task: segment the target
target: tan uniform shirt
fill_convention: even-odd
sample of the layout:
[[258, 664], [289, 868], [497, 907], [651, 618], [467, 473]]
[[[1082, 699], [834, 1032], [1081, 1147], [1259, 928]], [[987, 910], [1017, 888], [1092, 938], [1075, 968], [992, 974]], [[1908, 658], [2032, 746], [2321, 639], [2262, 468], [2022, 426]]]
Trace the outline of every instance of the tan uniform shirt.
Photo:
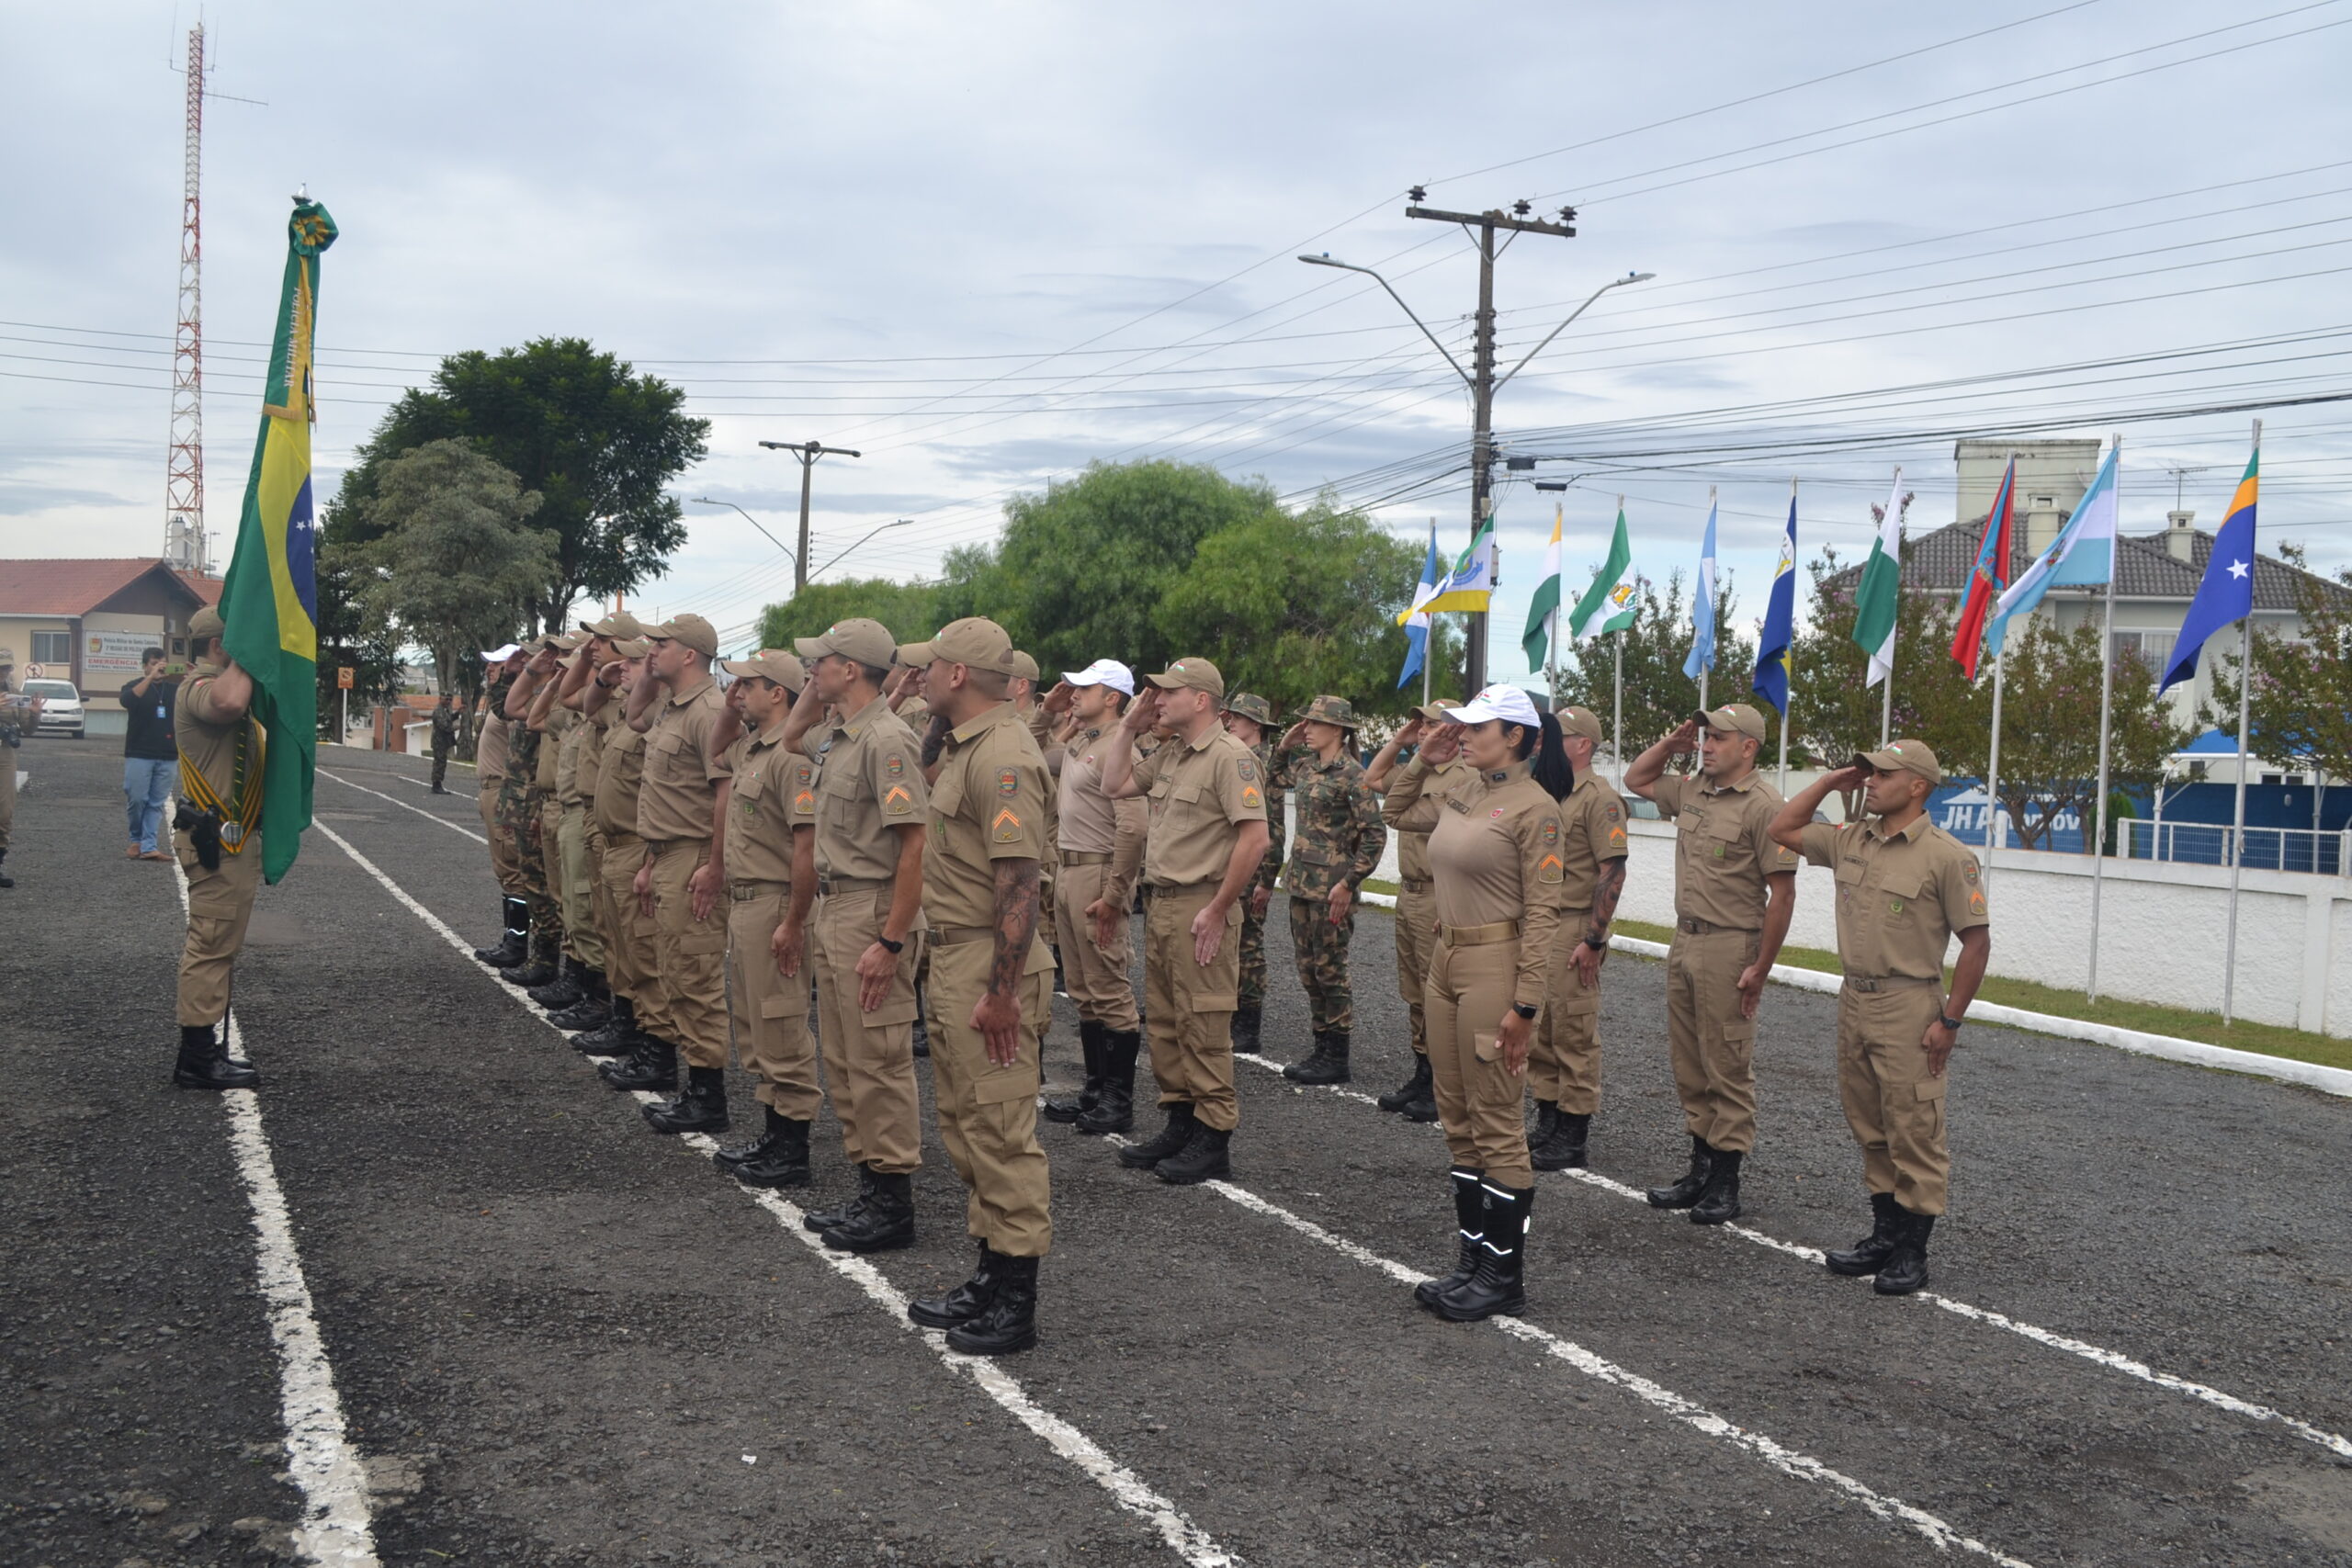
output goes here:
[[504, 781], [508, 769], [509, 743], [506, 720], [498, 714], [484, 714], [476, 744], [476, 756], [478, 785], [485, 790]]
[[[1431, 876], [1428, 848], [1430, 829], [1434, 826], [1434, 818], [1418, 830], [1403, 823], [1408, 803], [1400, 800], [1392, 812], [1389, 795], [1383, 794], [1382, 818], [1397, 838], [1399, 876], [1406, 883], [1427, 883]], [[1417, 800], [1439, 801], [1475, 778], [1476, 773], [1456, 756], [1437, 768], [1423, 764]]]
[[1442, 927], [1476, 927], [1515, 920], [1520, 928], [1514, 1003], [1542, 1006], [1556, 941], [1564, 874], [1561, 807], [1532, 777], [1532, 764], [1522, 761], [1474, 775], [1438, 802], [1414, 800], [1426, 772], [1418, 760], [1399, 773], [1391, 794], [1403, 795], [1407, 818], [1430, 827], [1428, 848], [1437, 916]]
[[1049, 771], [1057, 771], [1057, 848], [1066, 853], [1110, 854], [1111, 858], [1103, 897], [1115, 907], [1124, 907], [1142, 863], [1150, 817], [1144, 798], [1114, 799], [1103, 790], [1102, 761], [1104, 730], [1101, 725], [1077, 728], [1046, 752]]
[[684, 695], [672, 695], [663, 703], [645, 738], [643, 773], [637, 818], [639, 835], [653, 844], [684, 839], [707, 839], [712, 835], [717, 783], [729, 775], [726, 757], [713, 757], [708, 752], [709, 733], [723, 701], [716, 683], [707, 679]]
[[[1045, 818], [1047, 782], [1043, 756], [1009, 702], [950, 731], [943, 743], [937, 773], [930, 787], [930, 839], [924, 860], [923, 910], [933, 929], [992, 929], [996, 924], [993, 862], [1009, 859], [1044, 860], [1048, 849]], [[1034, 948], [1028, 964], [1034, 967], [1037, 952]]]
[[1155, 887], [1176, 887], [1222, 880], [1243, 822], [1265, 820], [1265, 779], [1260, 763], [1250, 749], [1220, 728], [1213, 728], [1196, 742], [1172, 739], [1134, 764], [1133, 778], [1149, 802], [1149, 829], [1144, 861], [1145, 881]]
[[1899, 832], [1887, 836], [1878, 818], [1843, 825], [1809, 824], [1800, 835], [1804, 859], [1833, 868], [1838, 884], [1836, 915], [1841, 964], [1848, 976], [1875, 979], [1895, 977], [1940, 982], [1944, 956], [1952, 935], [1990, 923], [1978, 860], [1972, 852], [1922, 814]]
[[1623, 803], [1612, 787], [1589, 772], [1579, 777], [1569, 795], [1558, 803], [1564, 828], [1563, 854], [1565, 871], [1560, 907], [1569, 910], [1590, 910], [1602, 862], [1625, 859], [1629, 850]]
[[[252, 794], [252, 826], [259, 826], [259, 793], [265, 761], [264, 731], [249, 712], [240, 719], [224, 719], [217, 711], [212, 696], [213, 682], [223, 673], [223, 664], [209, 660], [196, 663], [178, 685], [175, 709], [175, 735], [184, 764], [198, 772], [214, 799], [232, 816], [240, 814], [238, 755], [243, 736], [244, 755], [243, 784]], [[0, 752], [0, 765], [14, 766], [13, 753]]]
[[812, 787], [815, 763], [780, 745], [782, 718], [758, 735], [743, 734], [729, 749], [732, 776], [725, 850], [726, 867], [730, 880], [783, 883], [791, 881], [794, 799]]
[[604, 754], [600, 760], [594, 808], [598, 825], [608, 837], [636, 837], [647, 738], [616, 714], [615, 722], [607, 728]]
[[582, 800], [578, 783], [579, 761], [587, 727], [577, 711], [562, 706], [560, 701], [548, 715], [545, 733], [556, 754], [555, 791], [558, 801], [566, 807], [580, 804]]
[[813, 728], [801, 746], [817, 762], [814, 794], [817, 867], [824, 876], [885, 881], [896, 875], [900, 840], [896, 827], [924, 824], [928, 817], [928, 792], [921, 772], [919, 742], [908, 725], [878, 697], [854, 715], [836, 717], [820, 740]]
[[576, 761], [576, 800], [584, 807], [592, 807], [595, 798], [604, 750], [609, 735], [609, 729], [619, 705], [608, 693], [606, 699], [594, 716], [582, 716], [578, 728], [581, 736]]
[[1757, 771], [1727, 788], [1716, 788], [1702, 777], [1667, 776], [1658, 782], [1654, 798], [1663, 818], [1677, 820], [1676, 906], [1678, 919], [1695, 919], [1724, 929], [1755, 931], [1762, 929], [1768, 898], [1767, 875], [1796, 870], [1797, 856], [1771, 840], [1767, 829], [1784, 801]]
[[559, 716], [569, 716], [564, 709], [553, 708], [539, 731], [535, 774], [530, 781], [530, 787], [543, 793], [553, 793], [556, 787], [562, 728], [557, 722]]

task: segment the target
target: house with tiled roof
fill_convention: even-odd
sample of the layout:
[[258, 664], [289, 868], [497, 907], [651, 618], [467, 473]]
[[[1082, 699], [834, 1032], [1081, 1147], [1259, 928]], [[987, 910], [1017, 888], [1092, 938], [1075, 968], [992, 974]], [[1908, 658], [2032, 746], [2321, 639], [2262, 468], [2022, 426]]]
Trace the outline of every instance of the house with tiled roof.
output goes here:
[[153, 558], [0, 559], [0, 649], [13, 652], [19, 679], [40, 675], [70, 680], [84, 693], [87, 734], [120, 734], [123, 722], [117, 695], [121, 685], [137, 677], [143, 650], [160, 646], [175, 660], [187, 657], [187, 623], [199, 608], [219, 602], [221, 579], [174, 568]]

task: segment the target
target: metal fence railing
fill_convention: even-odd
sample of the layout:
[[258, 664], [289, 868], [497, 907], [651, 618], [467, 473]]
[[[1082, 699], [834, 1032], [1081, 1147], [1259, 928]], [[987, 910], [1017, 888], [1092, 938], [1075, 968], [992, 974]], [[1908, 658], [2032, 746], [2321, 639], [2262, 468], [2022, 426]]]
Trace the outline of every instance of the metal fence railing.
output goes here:
[[2126, 858], [2228, 866], [2233, 862], [2246, 868], [2334, 875], [2352, 875], [2352, 829], [2334, 830], [2248, 827], [2241, 831], [2228, 824], [2130, 820], [2118, 824], [2124, 831], [2122, 852]]

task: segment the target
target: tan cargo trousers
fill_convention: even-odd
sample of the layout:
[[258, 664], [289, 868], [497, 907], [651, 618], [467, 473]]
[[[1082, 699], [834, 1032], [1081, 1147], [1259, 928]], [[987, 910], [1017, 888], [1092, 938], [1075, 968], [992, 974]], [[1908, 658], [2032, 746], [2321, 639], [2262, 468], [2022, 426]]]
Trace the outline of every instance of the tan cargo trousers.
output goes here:
[[1757, 1100], [1753, 1063], [1755, 1025], [1741, 1016], [1737, 977], [1760, 952], [1760, 933], [1718, 928], [1697, 935], [1679, 928], [1668, 951], [1667, 971], [1670, 1062], [1688, 1132], [1719, 1151], [1748, 1153], [1754, 1145]]
[[1871, 1193], [1892, 1193], [1902, 1207], [1917, 1215], [1940, 1215], [1945, 1212], [1951, 1171], [1945, 1111], [1950, 1076], [1929, 1077], [1922, 1037], [1942, 1011], [1946, 998], [1939, 984], [1880, 981], [1894, 988], [1868, 993], [1842, 987], [1838, 1002], [1837, 1047], [1841, 1101], [1849, 1124], [1862, 1150], [1866, 1184]]
[[820, 894], [811, 918], [808, 943], [819, 998], [820, 1037], [827, 1080], [848, 1158], [880, 1174], [911, 1173], [921, 1166], [918, 1089], [912, 1051], [912, 1026], [917, 1011], [913, 977], [925, 943], [921, 932], [910, 932], [882, 1004], [871, 1013], [861, 1010], [856, 963], [879, 933], [891, 899], [890, 882], [860, 882], [844, 888], [837, 880], [832, 892]]
[[600, 916], [605, 944], [607, 982], [616, 996], [628, 998], [639, 1030], [667, 1040], [666, 998], [658, 975], [657, 935], [653, 920], [642, 913], [634, 890], [634, 879], [647, 854], [644, 840], [632, 834], [607, 837], [598, 870], [602, 891]]
[[776, 967], [771, 941], [786, 915], [791, 886], [786, 883], [741, 881], [730, 885], [729, 914], [729, 994], [739, 1058], [756, 1081], [755, 1099], [782, 1116], [799, 1122], [813, 1121], [821, 1102], [815, 1041], [809, 1031], [810, 974], [805, 960], [797, 976], [786, 979]]
[[1418, 1055], [1429, 1055], [1425, 1010], [1425, 996], [1427, 978], [1436, 942], [1437, 916], [1430, 883], [1402, 883], [1395, 908], [1395, 944], [1399, 992], [1408, 1010], [1411, 1048]]
[[1434, 1095], [1453, 1164], [1480, 1171], [1499, 1185], [1521, 1191], [1532, 1188], [1533, 1177], [1521, 1109], [1524, 1079], [1507, 1071], [1500, 1059], [1498, 1032], [1501, 1021], [1512, 1006], [1519, 947], [1516, 936], [1461, 945], [1442, 937], [1436, 943], [1424, 996]]
[[1086, 908], [1099, 898], [1109, 874], [1108, 856], [1080, 863], [1066, 858], [1057, 880], [1054, 911], [1065, 986], [1081, 1018], [1117, 1032], [1135, 1032], [1140, 1027], [1130, 974], [1132, 956], [1131, 920], [1126, 910], [1119, 910], [1109, 951], [1095, 946], [1092, 923], [1085, 915]]
[[1050, 1015], [1053, 956], [1042, 941], [1035, 942], [1021, 983], [1023, 1022], [1018, 1055], [1012, 1064], [993, 1064], [987, 1055], [984, 1036], [970, 1025], [971, 1013], [987, 988], [995, 951], [993, 931], [934, 932], [926, 992], [935, 1100], [941, 1139], [957, 1176], [967, 1189], [967, 1232], [1003, 1257], [1045, 1257], [1051, 1244], [1047, 1158], [1035, 1135], [1040, 1035]]
[[560, 886], [553, 889], [558, 898], [565, 931], [565, 947], [578, 963], [592, 968], [606, 968], [606, 955], [594, 912], [598, 877], [591, 845], [592, 833], [586, 807], [578, 805], [560, 807], [558, 828], [558, 856], [560, 865]]
[[723, 1069], [729, 1058], [723, 966], [728, 927], [723, 889], [707, 918], [694, 918], [687, 881], [708, 859], [708, 839], [680, 839], [647, 845], [652, 869], [656, 961], [664, 993], [663, 1029], [658, 1036], [677, 1046], [684, 1066]]
[[1196, 915], [1213, 900], [1218, 883], [1205, 882], [1180, 888], [1151, 887], [1147, 893], [1146, 951], [1146, 1015], [1151, 1067], [1159, 1087], [1159, 1105], [1192, 1104], [1197, 1121], [1214, 1130], [1229, 1132], [1238, 1123], [1230, 1026], [1237, 1003], [1243, 899], [1228, 908], [1225, 932], [1213, 963], [1205, 967], [1196, 963], [1192, 925]]
[[[187, 884], [187, 921], [177, 984], [177, 1021], [186, 1027], [220, 1023], [229, 1008], [232, 962], [243, 946], [256, 893], [262, 883], [262, 833], [249, 833], [240, 853], [221, 852], [218, 870], [204, 869], [187, 833], [175, 833], [175, 848]], [[0, 751], [0, 765], [13, 765], [13, 755]]]
[[1587, 987], [1572, 958], [1589, 927], [1590, 908], [1561, 911], [1560, 944], [1550, 969], [1544, 1010], [1531, 1043], [1527, 1077], [1528, 1093], [1538, 1101], [1553, 1101], [1563, 1113], [1589, 1116], [1598, 1111], [1602, 1062], [1597, 1027], [1600, 998], [1599, 984]]

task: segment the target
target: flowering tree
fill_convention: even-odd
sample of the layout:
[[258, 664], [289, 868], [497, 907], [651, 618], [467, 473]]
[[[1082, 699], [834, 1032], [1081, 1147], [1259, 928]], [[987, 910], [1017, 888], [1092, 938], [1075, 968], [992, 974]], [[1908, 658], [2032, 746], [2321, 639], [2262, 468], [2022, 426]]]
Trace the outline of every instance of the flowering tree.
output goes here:
[[[2055, 818], [2070, 809], [2080, 814], [2087, 847], [2097, 798], [2103, 631], [2097, 618], [2063, 632], [2045, 617], [2034, 616], [2020, 634], [2013, 629], [2007, 647], [1999, 801], [2024, 848], [2045, 848]], [[2193, 729], [2171, 722], [2169, 706], [2158, 699], [2155, 672], [2133, 657], [2120, 658], [2114, 671], [2109, 753], [2110, 782], [2117, 789], [2154, 785], [2166, 759], [2191, 739]], [[1988, 665], [1978, 684], [1988, 692], [1993, 680]]]

